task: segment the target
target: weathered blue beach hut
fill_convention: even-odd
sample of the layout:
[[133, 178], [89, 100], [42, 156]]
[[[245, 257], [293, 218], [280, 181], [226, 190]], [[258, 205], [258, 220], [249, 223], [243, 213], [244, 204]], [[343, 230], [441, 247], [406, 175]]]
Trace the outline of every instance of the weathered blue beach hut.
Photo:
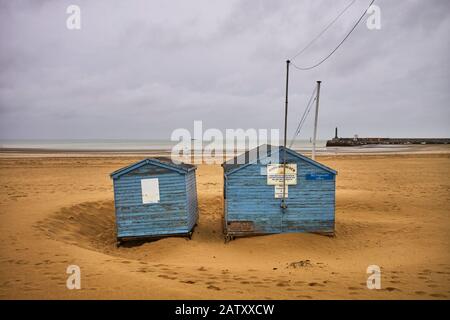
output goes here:
[[[224, 175], [224, 230], [227, 241], [235, 236], [295, 232], [310, 232], [333, 235], [335, 223], [335, 179], [337, 172], [313, 160], [290, 149], [279, 146], [264, 145], [249, 151], [222, 164]], [[281, 206], [283, 198], [283, 173], [284, 154], [286, 154], [286, 186], [284, 196], [286, 207]]]
[[118, 244], [123, 240], [151, 237], [158, 237], [170, 235], [186, 235], [190, 237], [193, 229], [198, 219], [198, 212], [195, 171], [197, 166], [182, 163], [178, 165], [167, 158], [148, 158], [113, 172], [110, 176], [113, 180], [117, 236]]

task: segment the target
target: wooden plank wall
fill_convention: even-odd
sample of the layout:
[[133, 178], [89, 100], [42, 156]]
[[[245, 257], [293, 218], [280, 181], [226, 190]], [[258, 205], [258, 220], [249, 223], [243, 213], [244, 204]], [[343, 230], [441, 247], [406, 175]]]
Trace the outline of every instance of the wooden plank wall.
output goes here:
[[[148, 164], [137, 169], [125, 174], [114, 180], [114, 193], [116, 214], [117, 234], [118, 238], [125, 237], [137, 237], [184, 233], [188, 232], [186, 204], [187, 203], [185, 177], [183, 174], [153, 165]], [[159, 182], [160, 202], [153, 204], [142, 204], [141, 179], [158, 178]]]
[[187, 224], [190, 231], [198, 221], [198, 203], [197, 196], [196, 179], [195, 170], [186, 174], [185, 178], [186, 178], [187, 212]]
[[297, 185], [288, 186], [288, 196], [286, 200], [288, 208], [283, 211], [280, 206], [281, 199], [274, 199], [274, 186], [267, 185], [267, 176], [260, 173], [265, 165], [257, 164], [250, 165], [227, 176], [226, 186], [226, 222], [235, 221], [254, 221], [254, 231], [247, 231], [243, 233], [269, 233], [292, 232], [313, 232], [334, 233], [335, 215], [335, 176], [330, 180], [306, 180], [306, 174], [319, 174], [328, 173], [323, 169], [315, 166], [297, 157], [288, 154], [287, 163], [297, 163], [298, 178]]

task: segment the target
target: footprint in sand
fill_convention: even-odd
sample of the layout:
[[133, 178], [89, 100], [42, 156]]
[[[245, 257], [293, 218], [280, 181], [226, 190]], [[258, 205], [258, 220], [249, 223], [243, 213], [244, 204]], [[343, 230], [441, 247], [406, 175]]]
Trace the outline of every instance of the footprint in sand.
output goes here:
[[156, 264], [153, 266], [158, 267], [164, 267], [168, 265], [163, 264]]
[[218, 287], [213, 285], [209, 285], [207, 288], [207, 289], [216, 290], [217, 291], [222, 290]]
[[384, 290], [391, 292], [396, 291], [402, 291], [400, 289], [393, 287], [386, 287]]
[[308, 285], [313, 287], [318, 286], [324, 287], [323, 286], [325, 285], [315, 282], [310, 282], [312, 283], [308, 283]]
[[390, 280], [389, 283], [396, 284], [402, 283], [400, 282], [402, 281], [395, 280]]
[[443, 294], [430, 294], [430, 296], [437, 298], [447, 298], [447, 296]]
[[171, 280], [175, 280], [177, 279], [176, 277], [172, 277], [167, 275], [158, 275], [158, 277]]
[[279, 287], [286, 287], [290, 286], [288, 282], [278, 282], [276, 285]]
[[361, 290], [361, 288], [355, 287], [348, 287], [349, 290]]
[[415, 294], [418, 295], [424, 295], [427, 293], [423, 291], [415, 291]]
[[143, 268], [139, 268], [136, 272], [146, 273], [149, 272], [154, 272], [154, 270], [149, 268], [141, 267]]

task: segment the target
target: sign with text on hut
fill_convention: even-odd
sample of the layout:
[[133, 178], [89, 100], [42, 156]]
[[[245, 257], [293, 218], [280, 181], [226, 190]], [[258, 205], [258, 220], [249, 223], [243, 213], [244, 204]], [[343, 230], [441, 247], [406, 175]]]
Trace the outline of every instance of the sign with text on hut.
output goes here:
[[[275, 185], [274, 188], [274, 194], [276, 199], [282, 199], [283, 197], [283, 186], [281, 185]], [[284, 193], [285, 198], [288, 198], [288, 185], [286, 185], [285, 188], [285, 195]]]
[[[283, 164], [268, 164], [267, 167], [267, 185], [283, 185], [283, 174], [284, 176]], [[293, 164], [286, 164], [286, 171], [285, 173], [286, 177], [286, 185], [297, 185], [297, 164]]]
[[[267, 167], [267, 185], [274, 185], [274, 196], [276, 199], [283, 198], [283, 174], [284, 176], [283, 164], [269, 164]], [[285, 186], [284, 197], [288, 199], [288, 185], [297, 185], [297, 164], [286, 164], [286, 170], [285, 174], [286, 176], [285, 181], [286, 185]]]

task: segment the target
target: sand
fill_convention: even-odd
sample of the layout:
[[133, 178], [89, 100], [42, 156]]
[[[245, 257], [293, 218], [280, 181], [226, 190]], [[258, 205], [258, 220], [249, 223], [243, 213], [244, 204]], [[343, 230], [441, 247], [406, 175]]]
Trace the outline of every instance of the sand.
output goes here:
[[[285, 234], [240, 238], [225, 245], [221, 232], [222, 204], [222, 171], [220, 165], [200, 165], [197, 172], [200, 219], [192, 239], [170, 238], [115, 248], [112, 182], [109, 173], [142, 157], [125, 155], [77, 156], [10, 154], [0, 158], [0, 299], [141, 299], [435, 299], [450, 299], [450, 155], [446, 152], [438, 154], [346, 155], [324, 156], [317, 160], [339, 171], [337, 182], [336, 237], [329, 237], [313, 234]], [[73, 263], [81, 268], [81, 290], [66, 289], [66, 267]], [[373, 264], [381, 266], [381, 290], [368, 290], [366, 268]]]

